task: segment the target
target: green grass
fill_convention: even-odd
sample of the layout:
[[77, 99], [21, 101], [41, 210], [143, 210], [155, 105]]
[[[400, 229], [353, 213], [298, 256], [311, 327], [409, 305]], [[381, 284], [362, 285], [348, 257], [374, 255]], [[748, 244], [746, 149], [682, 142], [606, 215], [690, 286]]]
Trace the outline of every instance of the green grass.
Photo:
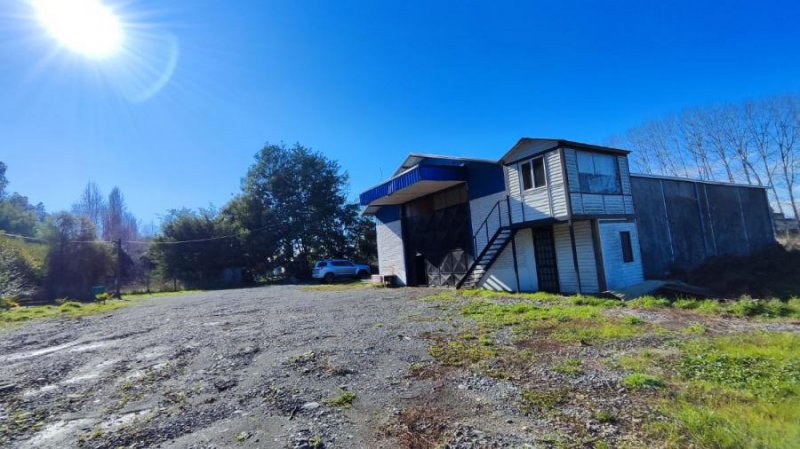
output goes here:
[[103, 303], [84, 303], [73, 301], [66, 301], [59, 305], [17, 307], [0, 311], [0, 326], [18, 324], [33, 320], [67, 317], [75, 318], [108, 312], [135, 304], [136, 302], [128, 300], [110, 300]]
[[520, 408], [527, 414], [541, 414], [555, 409], [559, 405], [566, 402], [567, 392], [559, 389], [546, 389], [542, 390], [536, 389], [523, 389], [520, 394]]
[[491, 344], [486, 344], [485, 340], [471, 334], [468, 334], [458, 339], [443, 340], [430, 347], [429, 351], [430, 355], [444, 365], [451, 366], [464, 366], [472, 364], [495, 357], [497, 353]]
[[666, 387], [666, 383], [660, 378], [646, 374], [640, 373], [634, 373], [623, 377], [623, 383], [626, 387], [634, 390], [649, 389], [658, 389]]
[[702, 449], [737, 448], [795, 448], [800, 440], [800, 335], [792, 332], [758, 332], [711, 338], [692, 339], [681, 344], [676, 349], [680, 352], [672, 357], [641, 354], [620, 360], [624, 368], [642, 371], [627, 376], [624, 381], [627, 386], [646, 385], [648, 378], [661, 379], [650, 374], [663, 371], [669, 378], [675, 394], [672, 399], [664, 401], [660, 407], [663, 417], [649, 423], [654, 435], [668, 447], [694, 447]]
[[326, 404], [336, 407], [345, 408], [349, 408], [352, 404], [356, 398], [356, 394], [351, 391], [346, 391], [336, 397], [332, 398], [325, 401]]
[[188, 289], [186, 290], [155, 292], [148, 293], [144, 292], [135, 292], [122, 294], [122, 299], [129, 299], [157, 297], [164, 297], [177, 296], [192, 293], [198, 293], [203, 292], [206, 290], [192, 289]]
[[344, 282], [336, 282], [329, 284], [322, 284], [307, 286], [302, 288], [303, 291], [320, 291], [324, 292], [329, 291], [334, 292], [355, 290], [378, 287], [380, 286], [369, 281], [354, 280], [356, 281]]
[[578, 359], [566, 359], [556, 363], [552, 366], [552, 370], [559, 373], [567, 375], [577, 375], [582, 373], [582, 361]]

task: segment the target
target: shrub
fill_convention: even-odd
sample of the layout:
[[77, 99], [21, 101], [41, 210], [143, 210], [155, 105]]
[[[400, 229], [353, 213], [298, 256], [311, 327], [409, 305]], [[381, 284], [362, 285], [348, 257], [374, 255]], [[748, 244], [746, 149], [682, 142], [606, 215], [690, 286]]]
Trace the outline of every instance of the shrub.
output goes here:
[[7, 310], [20, 307], [19, 303], [13, 299], [9, 298], [0, 298], [0, 310]]

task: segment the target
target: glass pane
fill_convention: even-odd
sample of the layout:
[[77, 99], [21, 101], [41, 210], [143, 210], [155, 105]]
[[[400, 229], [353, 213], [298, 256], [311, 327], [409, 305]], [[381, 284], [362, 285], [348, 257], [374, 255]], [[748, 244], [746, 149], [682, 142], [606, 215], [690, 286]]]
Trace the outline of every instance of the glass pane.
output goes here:
[[534, 186], [537, 187], [541, 187], [546, 185], [546, 181], [544, 165], [544, 158], [534, 159], [533, 164]]
[[520, 168], [522, 176], [523, 188], [525, 190], [531, 189], [533, 187], [531, 173], [531, 167], [530, 163], [526, 162], [521, 165]]
[[579, 173], [585, 173], [594, 174], [594, 164], [592, 154], [587, 152], [577, 151], [577, 161], [578, 169]]

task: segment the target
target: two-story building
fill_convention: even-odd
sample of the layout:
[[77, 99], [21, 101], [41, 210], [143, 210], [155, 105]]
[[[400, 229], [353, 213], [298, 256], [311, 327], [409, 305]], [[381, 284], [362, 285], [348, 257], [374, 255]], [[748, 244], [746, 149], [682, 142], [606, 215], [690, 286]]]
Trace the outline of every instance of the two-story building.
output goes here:
[[[686, 220], [703, 223], [714, 220], [714, 211], [709, 207], [707, 185], [696, 181], [649, 177], [637, 183], [628, 170], [628, 151], [564, 140], [523, 138], [498, 161], [411, 153], [392, 178], [360, 194], [365, 213], [376, 217], [380, 273], [394, 275], [400, 285], [479, 287], [510, 291], [538, 291], [596, 293], [641, 283], [649, 272], [643, 261], [636, 207], [636, 184], [652, 191], [654, 180], [660, 184], [662, 198], [643, 195], [644, 201], [664, 203], [664, 209], [650, 210], [646, 222], [654, 227], [663, 211], [665, 229], [679, 231], [683, 223], [668, 220], [674, 202], [685, 215], [688, 200], [696, 212]], [[749, 244], [738, 253], [751, 252], [775, 240], [769, 220], [769, 210], [764, 189], [732, 185], [742, 215], [755, 213], [760, 217], [742, 231]], [[692, 266], [713, 255], [726, 254], [716, 248], [685, 262], [674, 254], [681, 242], [665, 241], [660, 229], [645, 229], [643, 235], [656, 241], [649, 246], [660, 255], [648, 264], [662, 271], [684, 263]], [[664, 181], [678, 183], [677, 197], [663, 188]], [[717, 242], [713, 233], [702, 241]], [[679, 196], [691, 189], [691, 199]], [[727, 199], [733, 190], [722, 190]]]

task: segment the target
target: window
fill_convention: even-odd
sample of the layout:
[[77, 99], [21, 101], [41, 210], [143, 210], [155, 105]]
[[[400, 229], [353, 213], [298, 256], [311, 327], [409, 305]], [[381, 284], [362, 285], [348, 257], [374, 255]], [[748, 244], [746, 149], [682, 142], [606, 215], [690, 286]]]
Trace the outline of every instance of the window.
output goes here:
[[526, 162], [520, 165], [520, 168], [522, 176], [522, 182], [523, 190], [529, 190], [533, 188], [537, 188], [546, 186], [546, 179], [544, 163], [544, 158], [536, 158], [529, 162]]
[[532, 189], [533, 185], [531, 173], [531, 164], [528, 162], [521, 164], [522, 179], [523, 183], [523, 190], [527, 190]]
[[321, 261], [322, 262], [318, 262], [316, 266], [319, 268], [327, 266], [327, 262]]
[[541, 187], [546, 185], [546, 181], [544, 163], [544, 158], [538, 158], [533, 160], [533, 169], [534, 187]]
[[620, 234], [622, 253], [624, 263], [629, 263], [634, 261], [633, 249], [632, 248], [631, 235], [629, 231], [621, 231]]
[[339, 260], [337, 261], [333, 261], [332, 264], [333, 266], [342, 267], [352, 267], [353, 265], [353, 263], [346, 261]]
[[577, 160], [580, 189], [581, 193], [610, 194], [621, 194], [621, 188], [619, 180], [619, 173], [616, 156], [608, 154], [584, 152], [585, 151], [577, 151]]

